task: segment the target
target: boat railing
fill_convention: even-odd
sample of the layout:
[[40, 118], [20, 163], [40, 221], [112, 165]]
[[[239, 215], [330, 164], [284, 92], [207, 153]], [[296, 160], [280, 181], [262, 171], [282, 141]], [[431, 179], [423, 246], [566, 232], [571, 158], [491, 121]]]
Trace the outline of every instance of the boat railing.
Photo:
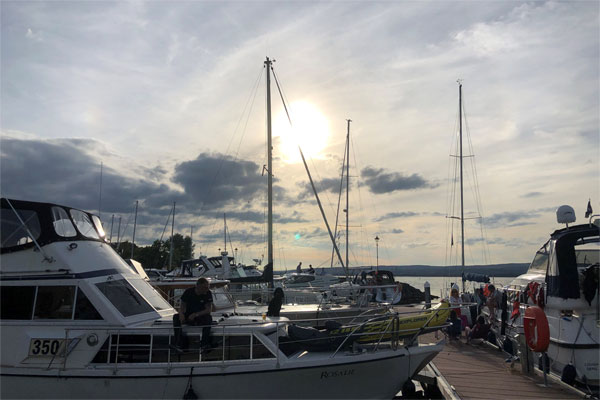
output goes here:
[[[382, 290], [393, 289], [397, 287], [396, 285], [363, 285], [353, 284], [352, 286], [344, 287], [323, 287], [281, 288], [284, 292], [284, 299], [287, 304], [302, 304], [320, 302], [324, 304], [329, 303], [345, 303], [349, 300], [355, 303], [360, 304], [368, 303], [369, 299], [375, 290]], [[255, 301], [262, 304], [267, 304], [269, 300], [273, 297], [273, 293], [276, 288], [242, 289], [229, 288], [229, 292], [235, 301]]]
[[[281, 346], [280, 337], [286, 337], [286, 343], [304, 346], [308, 349], [315, 349], [310, 346], [323, 340], [323, 337], [290, 340], [290, 336], [281, 336], [284, 328], [292, 323], [288, 321], [259, 321], [211, 325], [213, 338], [215, 346], [206, 351], [200, 347], [202, 326], [183, 326], [183, 332], [189, 341], [189, 347], [185, 349], [175, 346], [173, 327], [148, 326], [124, 327], [85, 327], [77, 328], [69, 327], [64, 330], [64, 339], [54, 353], [46, 368], [58, 367], [65, 370], [69, 361], [75, 353], [96, 348], [96, 353], [84, 367], [105, 368], [112, 368], [115, 372], [126, 367], [157, 364], [169, 368], [196, 363], [200, 365], [231, 364], [241, 361], [264, 359], [272, 359], [279, 365], [285, 352]], [[389, 342], [387, 349], [397, 350], [400, 338], [406, 338], [416, 328], [400, 329], [399, 313], [391, 313], [372, 318], [355, 325], [347, 325], [327, 338], [333, 341], [329, 348], [313, 351], [331, 351], [331, 359], [356, 342], [363, 350], [367, 344], [369, 351], [378, 351], [384, 342]], [[412, 345], [414, 338], [405, 343]], [[271, 327], [265, 327], [265, 323], [270, 323]], [[439, 329], [445, 326], [430, 327]], [[99, 344], [100, 339], [105, 341]], [[354, 346], [350, 350], [354, 352]]]

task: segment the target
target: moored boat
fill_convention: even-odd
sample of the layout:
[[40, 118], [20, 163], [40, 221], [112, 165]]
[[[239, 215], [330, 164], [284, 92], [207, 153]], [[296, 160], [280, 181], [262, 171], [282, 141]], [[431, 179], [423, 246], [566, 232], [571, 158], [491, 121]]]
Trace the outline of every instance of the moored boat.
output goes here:
[[[495, 323], [495, 332], [502, 346], [516, 355], [519, 344], [519, 336], [525, 334], [524, 325], [527, 309], [531, 307], [541, 309], [547, 320], [548, 345], [546, 352], [549, 362], [549, 370], [559, 375], [568, 383], [578, 382], [598, 389], [599, 381], [599, 356], [600, 306], [598, 297], [600, 249], [600, 220], [592, 221], [595, 216], [590, 217], [589, 223], [568, 226], [576, 221], [574, 210], [568, 206], [560, 206], [557, 211], [557, 222], [568, 224], [565, 228], [554, 231], [547, 242], [538, 250], [526, 274], [517, 277], [504, 289], [505, 299], [500, 310], [496, 310], [493, 316]], [[535, 341], [542, 340], [536, 337]]]
[[280, 346], [284, 342], [290, 343], [287, 319], [231, 315], [212, 326], [213, 347], [209, 350], [199, 348], [203, 327], [184, 327], [189, 344], [184, 350], [170, 346], [174, 336], [172, 321], [175, 310], [107, 244], [98, 217], [84, 211], [54, 204], [1, 199], [1, 230], [2, 238], [0, 279], [2, 299], [1, 352], [1, 398], [179, 398], [193, 391], [207, 398], [390, 398], [442, 349], [442, 344], [408, 344], [394, 347], [383, 331], [378, 345], [368, 344], [359, 353], [343, 347], [321, 351], [301, 350], [285, 353]]

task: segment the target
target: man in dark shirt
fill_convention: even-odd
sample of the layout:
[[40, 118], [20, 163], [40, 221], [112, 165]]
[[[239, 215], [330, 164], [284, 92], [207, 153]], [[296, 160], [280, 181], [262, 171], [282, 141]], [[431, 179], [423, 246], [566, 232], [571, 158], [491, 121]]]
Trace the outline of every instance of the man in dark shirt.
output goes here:
[[216, 310], [213, 301], [212, 293], [209, 289], [209, 281], [205, 278], [199, 278], [196, 283], [195, 287], [186, 289], [181, 298], [179, 314], [174, 315], [174, 324], [176, 345], [180, 347], [181, 331], [181, 325], [184, 324], [198, 326], [204, 326], [202, 334], [201, 347], [205, 348], [210, 346], [211, 342], [210, 334], [212, 321], [211, 312]]

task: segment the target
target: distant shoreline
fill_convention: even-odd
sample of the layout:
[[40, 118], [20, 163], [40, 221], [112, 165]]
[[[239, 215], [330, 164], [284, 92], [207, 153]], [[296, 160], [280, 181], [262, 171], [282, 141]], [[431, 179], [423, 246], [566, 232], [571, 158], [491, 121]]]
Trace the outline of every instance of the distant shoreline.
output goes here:
[[[391, 271], [396, 276], [419, 277], [460, 277], [462, 273], [462, 266], [442, 266], [420, 265], [380, 265], [378, 269]], [[487, 275], [491, 277], [515, 277], [525, 273], [529, 267], [529, 263], [508, 263], [504, 264], [476, 265], [469, 266], [465, 266], [464, 273], [474, 273]], [[344, 275], [344, 270], [340, 267], [324, 267], [323, 269], [326, 274], [340, 275]], [[363, 271], [376, 270], [375, 266], [363, 266], [359, 267], [350, 267], [351, 276]], [[319, 274], [323, 268], [320, 267], [315, 269]], [[281, 274], [286, 273], [283, 271], [275, 271], [275, 274]], [[303, 267], [303, 271], [307, 270]]]

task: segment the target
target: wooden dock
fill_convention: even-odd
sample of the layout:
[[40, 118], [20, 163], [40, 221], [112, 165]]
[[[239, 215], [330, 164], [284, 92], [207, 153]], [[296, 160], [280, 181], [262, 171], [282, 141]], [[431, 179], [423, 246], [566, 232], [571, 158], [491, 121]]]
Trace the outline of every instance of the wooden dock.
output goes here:
[[[437, 375], [438, 387], [445, 399], [578, 399], [583, 398], [580, 394], [559, 382], [548, 380], [548, 386], [545, 386], [543, 378], [537, 375], [529, 376], [521, 373], [521, 365], [518, 361], [513, 364], [506, 362], [506, 354], [485, 344], [477, 345], [467, 344], [463, 337], [459, 340], [448, 341], [444, 349], [433, 361], [430, 365], [431, 369]], [[421, 342], [437, 342], [432, 332], [419, 338]], [[444, 337], [443, 333], [439, 333], [440, 339]]]

